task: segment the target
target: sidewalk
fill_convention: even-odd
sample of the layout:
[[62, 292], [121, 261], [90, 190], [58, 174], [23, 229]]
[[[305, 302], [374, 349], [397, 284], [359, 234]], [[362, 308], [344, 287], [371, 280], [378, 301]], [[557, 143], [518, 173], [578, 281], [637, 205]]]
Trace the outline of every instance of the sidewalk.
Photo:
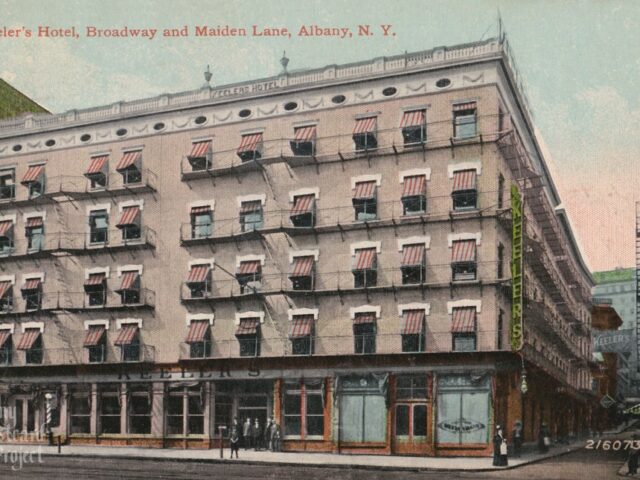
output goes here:
[[380, 470], [406, 470], [410, 471], [431, 470], [444, 470], [487, 471], [513, 468], [561, 455], [584, 448], [584, 440], [567, 445], [555, 446], [547, 454], [528, 453], [517, 459], [509, 458], [509, 467], [494, 467], [490, 457], [475, 458], [471, 457], [425, 457], [358, 455], [315, 453], [281, 452], [275, 453], [266, 451], [240, 450], [240, 459], [229, 459], [229, 448], [224, 449], [224, 459], [220, 459], [219, 449], [203, 450], [156, 449], [150, 448], [94, 446], [63, 446], [59, 455], [56, 446], [42, 446], [19, 444], [0, 444], [0, 451], [6, 454], [13, 451], [37, 454], [44, 456], [60, 456], [97, 458], [102, 457], [136, 459], [154, 459], [160, 461], [191, 461], [213, 463], [233, 463], [296, 466], [302, 465], [329, 468], [333, 467], [338, 468], [353, 467]]

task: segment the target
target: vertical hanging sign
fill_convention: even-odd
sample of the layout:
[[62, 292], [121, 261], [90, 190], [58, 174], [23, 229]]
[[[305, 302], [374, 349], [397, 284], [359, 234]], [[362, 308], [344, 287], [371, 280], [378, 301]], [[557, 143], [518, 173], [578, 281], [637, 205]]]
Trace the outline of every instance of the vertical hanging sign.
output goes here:
[[510, 342], [512, 351], [518, 351], [522, 348], [523, 342], [522, 295], [523, 281], [522, 274], [523, 252], [523, 222], [522, 199], [519, 191], [517, 185], [512, 184], [511, 189], [512, 229], [512, 250], [511, 265], [512, 287], [512, 300], [510, 330]]

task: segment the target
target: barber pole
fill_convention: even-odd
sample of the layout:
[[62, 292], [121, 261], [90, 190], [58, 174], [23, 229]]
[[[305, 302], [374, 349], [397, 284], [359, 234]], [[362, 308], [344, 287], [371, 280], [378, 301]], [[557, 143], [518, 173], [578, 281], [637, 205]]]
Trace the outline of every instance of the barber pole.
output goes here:
[[51, 423], [52, 421], [52, 401], [53, 395], [50, 393], [45, 393], [45, 407], [46, 411], [45, 424], [46, 432], [49, 439], [49, 444], [51, 445], [53, 444], [52, 439]]

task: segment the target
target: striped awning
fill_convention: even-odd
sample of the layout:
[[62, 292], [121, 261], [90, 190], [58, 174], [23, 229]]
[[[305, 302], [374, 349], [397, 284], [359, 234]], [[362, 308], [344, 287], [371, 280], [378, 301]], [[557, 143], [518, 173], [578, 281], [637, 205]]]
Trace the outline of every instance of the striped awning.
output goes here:
[[13, 226], [13, 222], [11, 220], [7, 220], [5, 221], [1, 221], [0, 224], [0, 237], [6, 237], [8, 236], [10, 231]]
[[138, 324], [134, 323], [124, 324], [121, 329], [114, 343], [114, 344], [119, 346], [132, 344], [136, 338], [139, 329]]
[[314, 319], [314, 315], [297, 315], [293, 317], [290, 332], [289, 334], [290, 338], [299, 338], [311, 336], [313, 331]]
[[208, 320], [193, 320], [190, 324], [186, 339], [185, 340], [186, 343], [195, 343], [204, 341], [209, 330], [210, 324]]
[[91, 157], [89, 165], [84, 175], [88, 176], [89, 175], [93, 175], [97, 174], [102, 173], [107, 163], [109, 156], [107, 155], [101, 155], [99, 156]]
[[425, 195], [426, 193], [426, 179], [425, 175], [414, 175], [410, 176], [404, 177], [402, 197], [409, 197]]
[[192, 265], [186, 283], [190, 284], [191, 283], [203, 283], [207, 280], [211, 268], [209, 264], [201, 264], [197, 265]]
[[90, 325], [86, 333], [83, 345], [85, 347], [90, 347], [99, 345], [106, 331], [105, 325]]
[[255, 201], [249, 201], [243, 202], [241, 203], [240, 214], [244, 214], [253, 213], [261, 211], [262, 207], [262, 203], [259, 199]]
[[118, 291], [135, 290], [139, 290], [139, 280], [140, 276], [138, 271], [128, 271], [122, 273], [122, 279], [121, 284]]
[[24, 285], [23, 285], [21, 290], [25, 291], [36, 290], [40, 288], [41, 284], [41, 279], [39, 278], [29, 278], [31, 279], [26, 279]]
[[452, 263], [470, 262], [474, 262], [476, 259], [476, 240], [461, 240], [459, 241], [454, 241], [452, 244]]
[[355, 313], [353, 320], [353, 325], [374, 323], [376, 320], [376, 313], [374, 312], [362, 312], [358, 313]]
[[237, 149], [237, 153], [240, 153], [257, 151], [263, 139], [263, 132], [258, 133], [243, 135], [240, 144]]
[[103, 285], [106, 279], [106, 274], [104, 273], [91, 273], [85, 281], [84, 286], [87, 287], [94, 286]]
[[376, 181], [356, 182], [353, 197], [354, 200], [366, 200], [375, 198], [376, 186]]
[[25, 228], [35, 228], [42, 227], [43, 225], [43, 217], [30, 217], [26, 219]]
[[16, 347], [17, 350], [30, 350], [34, 345], [40, 336], [41, 332], [39, 328], [27, 328], [22, 335], [22, 336]]
[[357, 249], [355, 252], [355, 260], [353, 270], [367, 270], [374, 269], [376, 265], [377, 256], [377, 252], [375, 247], [373, 248]]
[[292, 272], [289, 277], [306, 277], [311, 276], [313, 268], [314, 262], [314, 256], [302, 256], [294, 258]]
[[418, 309], [414, 310], [405, 310], [403, 313], [403, 327], [401, 333], [403, 335], [422, 334], [424, 329], [425, 311], [422, 309]]
[[474, 101], [472, 102], [466, 102], [458, 103], [453, 105], [453, 112], [470, 110], [476, 109], [476, 102]]
[[310, 194], [304, 195], [295, 196], [292, 208], [290, 214], [290, 216], [302, 215], [311, 212], [313, 209], [313, 207], [315, 196], [314, 194]]
[[142, 151], [138, 150], [138, 151], [125, 152], [116, 167], [116, 171], [122, 171], [127, 169], [139, 162], [142, 156]]
[[123, 208], [121, 216], [119, 222], [115, 225], [119, 228], [131, 225], [137, 225], [139, 221], [140, 213], [140, 206], [128, 206]]
[[29, 166], [21, 182], [23, 184], [29, 184], [38, 181], [44, 173], [44, 164], [34, 165]]
[[414, 110], [404, 112], [400, 125], [400, 128], [420, 126], [424, 125], [426, 117], [425, 110]]
[[260, 324], [260, 318], [242, 318], [236, 330], [235, 334], [236, 336], [249, 335], [256, 335]]
[[203, 206], [195, 206], [191, 208], [191, 212], [190, 212], [192, 215], [209, 214], [211, 213], [211, 207], [207, 205]]
[[4, 347], [6, 343], [11, 337], [11, 330], [7, 329], [2, 329], [4, 330], [0, 330], [0, 348], [4, 348]]
[[476, 180], [477, 173], [475, 169], [471, 169], [469, 170], [463, 170], [454, 172], [454, 179], [453, 190], [454, 192], [459, 191], [476, 190]]
[[476, 307], [465, 307], [461, 308], [453, 308], [451, 332], [455, 333], [463, 333], [474, 332], [476, 327]]
[[212, 143], [209, 139], [208, 141], [193, 142], [191, 150], [187, 156], [188, 158], [193, 159], [200, 158], [204, 158], [210, 151]]
[[357, 119], [353, 131], [353, 135], [363, 134], [372, 132], [375, 130], [377, 117], [375, 116]]
[[4, 298], [10, 290], [12, 286], [12, 285], [11, 281], [4, 281], [0, 282], [0, 299]]
[[425, 252], [425, 248], [424, 244], [415, 244], [411, 245], [403, 245], [402, 255], [401, 266], [422, 266], [424, 263]]
[[259, 273], [261, 268], [261, 264], [260, 260], [253, 260], [249, 261], [242, 261], [239, 266], [237, 274], [242, 275], [249, 275]]
[[316, 136], [316, 127], [316, 125], [309, 126], [299, 127], [294, 129], [294, 141], [299, 142], [309, 142], [314, 140]]

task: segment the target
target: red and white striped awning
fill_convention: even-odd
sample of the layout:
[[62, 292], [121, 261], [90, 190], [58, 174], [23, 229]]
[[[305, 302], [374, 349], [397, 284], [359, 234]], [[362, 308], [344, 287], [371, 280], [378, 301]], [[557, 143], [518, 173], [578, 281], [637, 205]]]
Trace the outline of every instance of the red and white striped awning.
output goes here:
[[245, 214], [259, 212], [262, 208], [262, 203], [259, 199], [255, 201], [246, 201], [241, 203], [240, 214]]
[[24, 284], [21, 290], [25, 291], [36, 290], [40, 288], [41, 284], [41, 279], [39, 278], [33, 278], [29, 279], [26, 279]]
[[44, 174], [44, 164], [38, 165], [30, 165], [27, 170], [21, 182], [23, 184], [27, 185], [34, 182], [39, 181], [40, 177]]
[[101, 155], [99, 156], [91, 157], [89, 165], [84, 175], [87, 176], [103, 173], [109, 157], [108, 155]]
[[0, 299], [4, 298], [12, 287], [12, 285], [11, 281], [3, 281], [1, 282], [0, 283]]
[[121, 216], [119, 222], [115, 225], [119, 228], [131, 225], [137, 225], [139, 221], [140, 213], [140, 206], [128, 206], [123, 208]]
[[476, 308], [474, 307], [453, 308], [451, 332], [456, 333], [465, 333], [474, 332], [476, 328]]
[[16, 347], [17, 350], [30, 350], [34, 345], [40, 336], [41, 332], [39, 328], [27, 328], [22, 335], [22, 336]]
[[313, 331], [314, 319], [314, 315], [297, 315], [293, 317], [290, 332], [289, 334], [290, 338], [301, 338], [311, 336]]
[[201, 264], [197, 265], [192, 265], [186, 283], [190, 284], [191, 283], [202, 283], [206, 282], [211, 268], [209, 264]]
[[90, 325], [86, 333], [83, 345], [85, 347], [98, 346], [106, 331], [105, 325]]
[[11, 337], [11, 330], [7, 329], [2, 329], [4, 330], [0, 330], [0, 348], [4, 348], [4, 347], [6, 343]]
[[404, 245], [403, 248], [402, 255], [401, 266], [422, 266], [424, 263], [425, 252], [425, 248], [424, 244], [415, 244], [411, 245]]
[[258, 328], [260, 324], [260, 318], [242, 318], [236, 330], [235, 334], [236, 336], [251, 335], [256, 335]]
[[294, 141], [299, 142], [310, 142], [314, 140], [316, 136], [316, 128], [315, 124], [310, 126], [299, 127], [294, 129]]
[[292, 272], [289, 277], [306, 277], [311, 276], [313, 268], [314, 262], [314, 256], [302, 256], [294, 258]]
[[403, 313], [403, 327], [401, 333], [403, 335], [422, 334], [424, 329], [425, 311], [422, 309], [417, 309], [413, 310], [405, 310]]
[[301, 195], [295, 196], [292, 208], [290, 214], [290, 216], [302, 215], [310, 212], [313, 210], [313, 206], [315, 195], [313, 194], [306, 195]]
[[106, 274], [104, 273], [91, 273], [85, 281], [84, 285], [85, 287], [90, 286], [95, 286], [102, 285], [106, 279]]
[[138, 271], [128, 271], [122, 273], [122, 279], [121, 284], [118, 291], [135, 290], [139, 290], [139, 280], [140, 276]]
[[260, 260], [252, 260], [250, 261], [243, 261], [241, 262], [237, 273], [240, 275], [248, 275], [255, 274], [259, 273], [261, 268], [261, 264]]
[[35, 228], [42, 227], [43, 225], [43, 217], [30, 217], [26, 220], [25, 227], [26, 228]]
[[261, 131], [260, 133], [256, 133], [244, 135], [242, 137], [240, 144], [237, 149], [237, 153], [250, 152], [257, 151], [263, 139], [263, 134]]
[[355, 252], [355, 260], [353, 270], [367, 270], [374, 269], [376, 265], [377, 256], [377, 252], [375, 247], [373, 248], [357, 249]]
[[193, 142], [191, 150], [187, 156], [189, 159], [204, 158], [210, 152], [212, 143], [209, 139], [208, 141]]
[[13, 222], [10, 220], [0, 221], [0, 237], [8, 237], [10, 231], [13, 226]]
[[121, 345], [131, 345], [134, 341], [138, 333], [139, 329], [138, 325], [134, 323], [124, 324], [121, 329], [113, 345], [123, 346]]
[[357, 119], [353, 131], [353, 135], [363, 134], [372, 132], [375, 130], [377, 118], [376, 116], [369, 117]]
[[354, 200], [366, 200], [375, 198], [376, 186], [376, 181], [356, 182], [353, 197]]
[[208, 320], [193, 320], [190, 324], [186, 339], [185, 340], [186, 343], [195, 343], [204, 341], [209, 330], [210, 324]]
[[415, 110], [411, 111], [407, 111], [403, 113], [403, 116], [400, 124], [400, 128], [420, 126], [424, 125], [426, 117], [425, 110]]
[[402, 197], [422, 196], [426, 194], [426, 179], [425, 175], [413, 175], [411, 176], [404, 177]]
[[461, 111], [472, 110], [476, 109], [476, 103], [477, 102], [474, 101], [470, 102], [466, 102], [458, 103], [453, 105], [453, 110], [454, 112]]
[[454, 172], [454, 179], [453, 190], [454, 192], [459, 191], [476, 190], [477, 186], [477, 173], [475, 169], [471, 169], [469, 170], [463, 170]]
[[374, 312], [362, 312], [358, 313], [355, 313], [353, 320], [353, 325], [374, 323], [376, 320], [376, 313]]
[[140, 162], [142, 155], [142, 151], [138, 150], [139, 151], [132, 151], [124, 153], [116, 167], [116, 171], [123, 171]]
[[211, 207], [207, 205], [203, 206], [195, 206], [191, 208], [191, 215], [210, 214], [211, 212]]
[[452, 257], [451, 259], [452, 263], [470, 262], [474, 262], [476, 259], [476, 240], [460, 240], [452, 242]]

